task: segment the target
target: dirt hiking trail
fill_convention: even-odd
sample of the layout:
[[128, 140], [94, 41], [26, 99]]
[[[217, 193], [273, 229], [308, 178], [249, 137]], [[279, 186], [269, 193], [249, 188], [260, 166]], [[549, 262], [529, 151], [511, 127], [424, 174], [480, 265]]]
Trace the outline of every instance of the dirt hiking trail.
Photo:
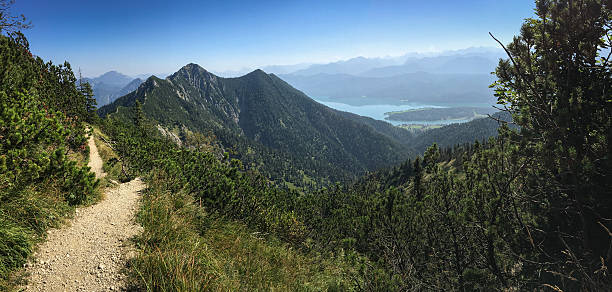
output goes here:
[[102, 178], [106, 176], [106, 173], [104, 173], [103, 168], [103, 162], [98, 152], [98, 150], [93, 137], [92, 135], [88, 140], [88, 145], [90, 150], [89, 161], [88, 166], [91, 167], [91, 171], [94, 172], [97, 178]]
[[[126, 266], [127, 260], [135, 254], [135, 250], [129, 239], [141, 231], [141, 227], [135, 224], [134, 217], [139, 205], [139, 192], [145, 188], [145, 184], [139, 178], [111, 189], [107, 189], [103, 200], [92, 206], [79, 208], [69, 224], [60, 229], [53, 229], [49, 231], [47, 241], [40, 245], [34, 256], [34, 261], [30, 263], [26, 270], [30, 275], [25, 291], [124, 291], [129, 288], [126, 277], [121, 270]], [[102, 162], [92, 136], [89, 140], [90, 154], [89, 165], [98, 178], [103, 177]]]

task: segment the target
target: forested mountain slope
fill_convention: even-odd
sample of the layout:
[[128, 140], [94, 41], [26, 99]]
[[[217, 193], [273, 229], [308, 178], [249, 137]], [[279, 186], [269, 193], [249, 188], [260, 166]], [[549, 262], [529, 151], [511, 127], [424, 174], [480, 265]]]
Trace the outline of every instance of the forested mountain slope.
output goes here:
[[353, 113], [341, 111], [336, 111], [338, 115], [340, 115], [346, 118], [354, 121], [359, 123], [367, 125], [373, 128], [378, 132], [393, 139], [409, 146], [414, 149], [411, 144], [415, 142], [414, 140], [415, 136], [410, 132], [404, 129], [394, 126], [389, 123], [384, 121], [378, 120], [368, 117], [358, 115]]
[[490, 137], [497, 136], [499, 127], [506, 121], [512, 129], [517, 127], [512, 122], [512, 118], [510, 114], [506, 112], [498, 112], [489, 117], [476, 119], [465, 123], [450, 124], [439, 128], [427, 130], [413, 138], [411, 146], [421, 155], [429, 146], [436, 142], [441, 148], [450, 147], [460, 144], [470, 143], [486, 140]]
[[[362, 119], [348, 118], [347, 114], [338, 112], [315, 102], [274, 75], [257, 70], [238, 78], [220, 78], [193, 64], [189, 64], [164, 80], [152, 76], [135, 91], [100, 109], [102, 115], [116, 112], [120, 116], [129, 117], [132, 111], [127, 107], [133, 107], [139, 102], [146, 117], [151, 118], [167, 129], [186, 127], [192, 131], [204, 133], [212, 132], [226, 148], [238, 148], [237, 154], [248, 164], [263, 164], [272, 173], [279, 173], [290, 168], [297, 168], [307, 172], [309, 176], [322, 176], [334, 180], [350, 177], [363, 172], [396, 163], [409, 156], [409, 148], [403, 143], [407, 140], [405, 134], [388, 134], [403, 131], [394, 129], [390, 124], [377, 124], [371, 121], [364, 123]], [[276, 159], [260, 160], [267, 155], [271, 157], [282, 157], [281, 163]]]
[[141, 175], [147, 183], [136, 220], [143, 225], [143, 233], [136, 238], [138, 253], [127, 268], [140, 288], [155, 291], [243, 290], [261, 291], [609, 291], [612, 286], [612, 179], [612, 150], [611, 63], [609, 50], [612, 46], [612, 4], [601, 0], [536, 2], [536, 18], [525, 20], [518, 36], [504, 48], [510, 58], [499, 62], [493, 87], [498, 103], [510, 111], [517, 128], [501, 127], [496, 138], [457, 147], [457, 139], [477, 140], [483, 129], [497, 128], [496, 121], [484, 120], [444, 127], [420, 136], [422, 147], [435, 140], [453, 147], [430, 146], [421, 157], [403, 161], [392, 168], [367, 174], [355, 183], [329, 185], [316, 190], [285, 188], [260, 174], [259, 169], [286, 180], [311, 177], [340, 178], [399, 160], [406, 149], [400, 141], [417, 142], [381, 122], [332, 110], [318, 104], [273, 76], [258, 70], [239, 78], [222, 79], [191, 63], [165, 80], [154, 77], [103, 110], [104, 120], [93, 117], [91, 90], [86, 84], [78, 87], [68, 64], [56, 66], [31, 56], [26, 40], [18, 33], [15, 39], [0, 38], [0, 289], [10, 289], [10, 275], [22, 266], [36, 242], [44, 238], [45, 231], [79, 204], [95, 201], [97, 181], [83, 164], [85, 121], [98, 123], [107, 143], [104, 169], [113, 177], [124, 181]]

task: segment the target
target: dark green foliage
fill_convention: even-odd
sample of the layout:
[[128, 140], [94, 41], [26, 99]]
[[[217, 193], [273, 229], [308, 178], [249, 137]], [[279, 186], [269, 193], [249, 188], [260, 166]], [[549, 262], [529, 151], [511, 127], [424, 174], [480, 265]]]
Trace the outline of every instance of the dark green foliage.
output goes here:
[[404, 129], [394, 126], [387, 122], [382, 121], [367, 117], [362, 116], [348, 112], [336, 111], [336, 113], [344, 117], [354, 121], [358, 123], [367, 125], [373, 128], [377, 132], [386, 136], [391, 139], [406, 145], [411, 145], [411, 143], [414, 143], [414, 135], [408, 131]]
[[[148, 257], [136, 263], [151, 274], [140, 276], [155, 289], [203, 289], [201, 278], [209, 275], [205, 250], [188, 243], [216, 234], [207, 233], [215, 222], [237, 220], [249, 228], [282, 240], [281, 246], [311, 255], [335, 255], [353, 268], [343, 267], [344, 281], [323, 281], [329, 289], [347, 289], [347, 278], [359, 290], [463, 290], [531, 290], [606, 291], [612, 284], [609, 270], [611, 255], [612, 186], [610, 180], [611, 73], [609, 56], [612, 13], [608, 2], [590, 1], [536, 1], [538, 19], [527, 19], [519, 35], [507, 48], [511, 60], [501, 61], [497, 70], [496, 94], [506, 113], [495, 117], [507, 119], [510, 114], [519, 127], [500, 126], [496, 120], [483, 120], [432, 130], [415, 138], [386, 124], [322, 107], [272, 75], [257, 71], [240, 78], [222, 79], [191, 63], [164, 81], [152, 76], [140, 88], [99, 111], [107, 116], [101, 127], [111, 137], [125, 181], [140, 175], [155, 183], [149, 191], [144, 212], [161, 221], [140, 217], [149, 229], [159, 225], [178, 228], [151, 230], [140, 241]], [[29, 57], [25, 39], [0, 37], [2, 53], [0, 72], [0, 137], [0, 272], [4, 275], [22, 264], [37, 236], [73, 205], [84, 201], [96, 185], [90, 173], [66, 159], [66, 152], [77, 150], [85, 141], [82, 121], [93, 112], [88, 88], [76, 88], [69, 65], [57, 67]], [[317, 191], [291, 191], [274, 183], [283, 180], [297, 182], [317, 177], [322, 183], [345, 178], [392, 163], [404, 156], [407, 141], [425, 154], [388, 169], [370, 173], [352, 185], [331, 184]], [[158, 125], [167, 133], [177, 129], [184, 146], [178, 146], [159, 134]], [[185, 278], [161, 265], [165, 258], [178, 261], [170, 266], [186, 270]], [[189, 250], [188, 261], [171, 253], [183, 249]], [[284, 287], [307, 287], [301, 283], [291, 283]], [[56, 189], [55, 198], [42, 191]], [[271, 287], [249, 281], [251, 287]], [[482, 141], [498, 132], [498, 137]]]
[[0, 181], [4, 187], [1, 192], [6, 196], [12, 192], [18, 192], [32, 185], [43, 184], [47, 183], [51, 180], [62, 180], [61, 190], [65, 193], [67, 201], [73, 205], [85, 202], [87, 194], [92, 194], [95, 187], [95, 179], [93, 174], [87, 169], [76, 166], [76, 162], [67, 159], [65, 155], [66, 149], [66, 138], [70, 136], [70, 131], [61, 123], [67, 119], [63, 115], [52, 110], [45, 110], [39, 99], [26, 94], [15, 93], [11, 99], [4, 92], [0, 91], [0, 101], [3, 109], [0, 115], [0, 136], [5, 137], [0, 144]]
[[85, 108], [87, 113], [86, 120], [91, 123], [98, 122], [99, 117], [96, 113], [97, 107], [97, 102], [94, 96], [93, 90], [90, 84], [86, 82], [81, 82], [79, 79], [79, 83], [77, 87], [78, 91], [85, 97]]
[[612, 182], [610, 178], [612, 167], [610, 137], [612, 133], [612, 93], [610, 89], [612, 74], [610, 57], [612, 25], [612, 4], [608, 1], [536, 1], [538, 19], [529, 19], [523, 24], [520, 34], [506, 48], [511, 60], [500, 61], [496, 73], [500, 80], [494, 85], [499, 102], [507, 105], [522, 129], [520, 138], [524, 152], [537, 161], [541, 168], [531, 170], [525, 192], [534, 200], [548, 205], [546, 226], [543, 235], [549, 248], [539, 260], [543, 265], [547, 262], [563, 263], [555, 276], [564, 280], [567, 287], [595, 290], [610, 286], [611, 281], [609, 273], [604, 271], [612, 264], [611, 247]]
[[172, 192], [184, 191], [191, 195], [211, 212], [228, 218], [239, 219], [261, 231], [273, 231], [289, 241], [301, 237], [301, 228], [292, 214], [281, 207], [285, 201], [290, 203], [297, 193], [289, 193], [273, 186], [267, 179], [253, 172], [245, 172], [241, 162], [235, 159], [221, 161], [212, 153], [182, 148], [157, 135], [146, 134], [153, 130], [143, 122], [143, 128], [108, 118], [103, 129], [114, 138], [114, 146], [124, 165], [125, 173], [132, 177], [149, 173], [153, 173], [168, 184], [163, 187]]
[[[320, 252], [328, 253], [335, 250], [322, 249], [320, 245], [312, 242], [315, 233], [328, 234], [314, 224], [309, 229], [304, 223], [303, 218], [309, 221], [330, 217], [322, 217], [310, 212], [318, 209], [310, 204], [324, 204], [319, 198], [290, 191], [275, 186], [272, 182], [255, 172], [245, 170], [241, 162], [227, 157], [220, 159], [211, 152], [192, 150], [178, 146], [152, 131], [150, 122], [141, 123], [144, 127], [135, 126], [135, 120], [126, 123], [112, 117], [106, 118], [103, 130], [113, 138], [113, 146], [131, 175], [145, 175], [154, 189], [149, 191], [169, 193], [170, 200], [193, 200], [199, 213], [207, 213], [206, 217], [191, 218], [188, 222], [197, 226], [179, 229], [148, 231], [152, 237], [143, 242], [147, 250], [142, 251], [147, 256], [137, 263], [139, 269], [145, 269], [153, 274], [139, 275], [146, 284], [158, 287], [208, 282], [203, 278], [196, 281], [177, 277], [175, 272], [159, 272], [165, 266], [158, 257], [171, 257], [165, 252], [172, 252], [174, 244], [169, 244], [166, 237], [184, 236], [179, 232], [200, 232], [203, 236], [212, 225], [221, 220], [239, 220], [258, 232], [253, 234], [269, 234], [280, 239], [293, 248], [299, 248], [306, 252], [316, 254]], [[364, 256], [349, 250], [346, 259], [354, 270], [343, 267], [342, 273], [348, 276], [343, 281], [355, 282], [357, 286], [366, 289], [394, 290], [398, 279], [390, 280], [389, 274], [377, 264], [373, 263]], [[189, 276], [193, 273], [205, 273], [199, 277], [211, 277], [212, 270], [208, 271], [201, 266], [204, 255], [200, 255], [193, 260], [197, 261], [192, 268], [181, 266]], [[168, 213], [152, 210], [145, 211], [155, 216]], [[182, 206], [169, 206], [159, 205], [159, 208], [182, 208]], [[148, 218], [142, 218], [147, 226], [152, 224]], [[292, 286], [300, 286], [304, 284], [290, 281]], [[159, 221], [154, 224], [170, 224]], [[156, 200], [148, 197], [147, 202]], [[167, 220], [170, 218], [160, 218], [156, 220]], [[254, 283], [258, 286], [268, 284]]]
[[465, 171], [460, 175], [454, 168], [447, 169], [447, 160], [441, 160], [441, 152], [436, 146], [429, 148], [422, 161], [419, 157], [412, 164], [408, 162], [386, 173], [370, 176], [352, 187], [330, 189], [301, 198], [300, 213], [305, 223], [314, 232], [310, 234], [324, 248], [350, 248], [369, 256], [397, 278], [395, 285], [401, 289], [434, 290], [466, 290], [483, 289], [488, 290], [499, 287], [524, 287], [526, 278], [532, 276], [533, 270], [527, 268], [522, 252], [529, 242], [522, 232], [519, 237], [509, 236], [521, 231], [523, 224], [533, 224], [533, 219], [526, 211], [530, 208], [528, 202], [517, 202], [510, 188], [519, 184], [518, 175], [521, 166], [510, 163], [518, 156], [517, 147], [512, 146], [507, 135], [484, 146], [477, 146], [461, 168]]
[[39, 57], [33, 57], [27, 46], [27, 41], [22, 34], [12, 38], [0, 36], [0, 50], [2, 54], [0, 61], [0, 84], [3, 91], [8, 95], [26, 90], [31, 94], [38, 97], [44, 105], [63, 114], [68, 120], [63, 122], [72, 128], [68, 141], [68, 144], [72, 150], [77, 150], [85, 141], [85, 128], [81, 126], [81, 122], [91, 120], [94, 114], [90, 106], [91, 100], [77, 89], [75, 82], [76, 79], [71, 69], [70, 64], [66, 62], [62, 65], [54, 65], [50, 62], [46, 63]]
[[[358, 270], [347, 274], [361, 290], [481, 290], [539, 290], [543, 289], [604, 291], [610, 288], [610, 222], [612, 190], [610, 183], [610, 62], [598, 55], [610, 48], [610, 7], [599, 0], [577, 2], [561, 1], [537, 1], [538, 20], [527, 20], [520, 34], [508, 48], [513, 63], [502, 61], [497, 71], [499, 81], [494, 85], [500, 102], [509, 110], [494, 117], [508, 121], [511, 113], [518, 128], [489, 118], [433, 130], [413, 138], [386, 128], [382, 124], [348, 114], [321, 109], [304, 98], [294, 98], [291, 107], [275, 97], [300, 95], [270, 76], [256, 71], [243, 78], [220, 80], [195, 66], [188, 66], [167, 80], [148, 79], [150, 91], [131, 94], [119, 100], [114, 108], [105, 108], [106, 113], [119, 109], [118, 119], [141, 124], [137, 105], [132, 112], [116, 106], [132, 106], [139, 99], [145, 116], [165, 125], [179, 123], [200, 131], [212, 129], [222, 141], [238, 141], [236, 132], [243, 131], [249, 146], [258, 145], [284, 151], [289, 147], [288, 136], [300, 142], [295, 148], [300, 155], [324, 155], [313, 159], [348, 168], [346, 156], [333, 151], [343, 150], [360, 159], [373, 153], [352, 147], [380, 141], [380, 136], [364, 135], [353, 144], [343, 142], [352, 131], [340, 132], [330, 126], [329, 118], [342, 116], [362, 126], [342, 120], [334, 122], [344, 129], [370, 129], [393, 141], [416, 141], [414, 147], [425, 155], [389, 169], [371, 173], [351, 185], [333, 185], [315, 192], [296, 193], [276, 188], [270, 181], [248, 170], [250, 161], [241, 156], [250, 148], [237, 146], [238, 156], [246, 161], [246, 167], [227, 157], [221, 162], [214, 154], [188, 150], [138, 133], [154, 133], [152, 129], [131, 130], [110, 118], [120, 150], [125, 149], [128, 162], [138, 166], [132, 170], [151, 170], [164, 178], [165, 188], [172, 192], [187, 192], [207, 210], [225, 218], [241, 220], [257, 230], [271, 232], [295, 246], [308, 251], [341, 254]], [[206, 97], [220, 105], [202, 110], [189, 105], [198, 96]], [[282, 162], [302, 167], [308, 165], [302, 160], [290, 159]], [[361, 169], [373, 169], [368, 159], [360, 161]], [[329, 137], [338, 138], [340, 148], [335, 148]], [[330, 152], [314, 153], [327, 145]], [[304, 143], [303, 138], [324, 140]], [[185, 91], [173, 90], [175, 82]], [[277, 156], [265, 163], [279, 163]], [[194, 116], [207, 118], [195, 122]]]
[[[451, 152], [429, 147], [423, 158], [388, 171], [371, 174], [354, 186], [327, 190], [311, 197], [300, 212], [306, 225], [314, 230], [312, 236], [325, 247], [353, 248], [380, 263], [402, 280], [396, 284], [407, 290], [526, 290], [549, 288], [559, 291], [608, 291], [612, 281], [609, 271], [611, 246], [610, 223], [612, 188], [610, 181], [610, 91], [610, 6], [600, 1], [537, 1], [537, 13], [540, 19], [526, 21], [521, 33], [507, 49], [513, 60], [501, 62], [497, 71], [500, 80], [495, 84], [500, 103], [508, 107], [521, 131], [501, 127], [499, 137]], [[445, 127], [433, 134], [439, 135], [452, 128]], [[414, 175], [410, 181], [405, 174]]]

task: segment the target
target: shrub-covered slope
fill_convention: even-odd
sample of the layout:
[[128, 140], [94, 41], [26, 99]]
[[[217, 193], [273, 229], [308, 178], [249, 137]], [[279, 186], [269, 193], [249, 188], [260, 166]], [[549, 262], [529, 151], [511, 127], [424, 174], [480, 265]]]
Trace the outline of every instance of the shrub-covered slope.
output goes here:
[[76, 88], [75, 77], [68, 64], [56, 66], [30, 54], [26, 39], [17, 34], [12, 38], [0, 35], [0, 290], [7, 289], [10, 273], [23, 266], [35, 243], [44, 238], [45, 232], [48, 228], [55, 225], [77, 205], [95, 200], [95, 189], [98, 184], [94, 176], [85, 165], [86, 155], [85, 121], [94, 118], [93, 106], [94, 102], [89, 96], [88, 88]]

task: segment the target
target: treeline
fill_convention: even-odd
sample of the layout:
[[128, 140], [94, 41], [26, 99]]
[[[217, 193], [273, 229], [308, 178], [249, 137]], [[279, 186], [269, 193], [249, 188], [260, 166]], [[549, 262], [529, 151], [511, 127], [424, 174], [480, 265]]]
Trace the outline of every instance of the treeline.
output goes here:
[[[89, 85], [77, 86], [69, 64], [57, 65], [46, 63], [40, 58], [32, 56], [26, 38], [20, 33], [0, 26], [0, 32], [10, 32], [9, 36], [0, 34], [0, 290], [8, 289], [10, 273], [23, 266], [35, 243], [43, 239], [47, 228], [56, 225], [78, 205], [96, 200], [96, 187], [98, 182], [86, 166], [87, 151], [85, 123], [97, 118], [94, 111], [95, 105]], [[7, 14], [2, 14], [3, 21]]]

